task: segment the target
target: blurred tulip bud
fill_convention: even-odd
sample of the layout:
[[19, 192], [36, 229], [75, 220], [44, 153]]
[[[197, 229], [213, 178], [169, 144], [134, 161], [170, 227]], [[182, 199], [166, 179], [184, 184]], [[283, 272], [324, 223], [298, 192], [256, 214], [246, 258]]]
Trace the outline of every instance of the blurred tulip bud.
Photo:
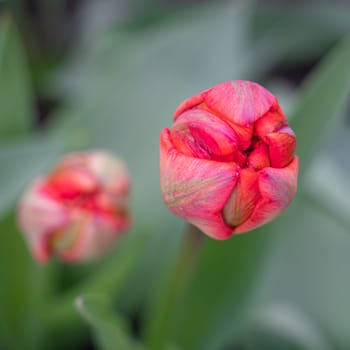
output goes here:
[[160, 149], [160, 165], [161, 189], [164, 202], [173, 213], [195, 225], [209, 236], [218, 239], [227, 239], [233, 234], [246, 232], [262, 225], [277, 217], [291, 202], [295, 194], [297, 186], [298, 159], [294, 154], [296, 143], [295, 134], [288, 124], [275, 96], [258, 84], [247, 81], [231, 81], [219, 84], [184, 101], [176, 110], [172, 127], [161, 132]]
[[90, 152], [80, 152], [68, 154], [62, 158], [50, 173], [35, 180], [28, 189], [21, 200], [18, 211], [19, 222], [33, 255], [39, 262], [46, 262], [52, 255], [65, 262], [85, 261], [99, 257], [111, 247], [116, 240], [130, 225], [130, 216], [127, 206], [127, 199], [130, 187], [129, 178], [125, 165], [118, 159], [108, 153], [100, 151], [92, 151]]

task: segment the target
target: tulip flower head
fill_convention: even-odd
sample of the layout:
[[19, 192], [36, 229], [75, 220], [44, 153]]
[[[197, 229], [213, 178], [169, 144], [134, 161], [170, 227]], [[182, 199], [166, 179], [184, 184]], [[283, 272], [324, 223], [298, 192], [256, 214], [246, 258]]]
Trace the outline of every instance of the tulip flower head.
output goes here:
[[111, 247], [116, 240], [130, 225], [130, 216], [127, 206], [127, 201], [130, 185], [126, 168], [122, 161], [108, 153], [99, 151], [70, 153], [63, 157], [48, 175], [37, 178], [30, 186], [22, 198], [18, 209], [19, 223], [33, 255], [39, 262], [46, 262], [52, 255], [65, 262], [84, 261], [99, 257]]
[[219, 84], [188, 99], [179, 105], [174, 116], [174, 122], [171, 128], [162, 130], [160, 140], [160, 166], [161, 188], [163, 199], [170, 211], [197, 227], [210, 237], [217, 239], [226, 239], [235, 234], [250, 231], [274, 219], [287, 207], [294, 197], [297, 186], [298, 159], [294, 154], [296, 146], [296, 137], [279, 105], [276, 97], [257, 83], [246, 81], [230, 81]]

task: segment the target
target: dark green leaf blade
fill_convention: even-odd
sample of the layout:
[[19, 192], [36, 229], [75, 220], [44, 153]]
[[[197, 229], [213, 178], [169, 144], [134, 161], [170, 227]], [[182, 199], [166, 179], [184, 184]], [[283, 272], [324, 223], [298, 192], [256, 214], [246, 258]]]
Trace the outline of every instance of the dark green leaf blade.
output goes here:
[[301, 98], [293, 115], [291, 123], [296, 133], [298, 142], [298, 151], [301, 155], [300, 160], [301, 175], [318, 152], [328, 133], [340, 124], [343, 109], [350, 94], [350, 71], [349, 67], [350, 57], [350, 36], [347, 36], [330, 52], [316, 69], [315, 69], [307, 80], [301, 92]]
[[11, 142], [0, 144], [0, 162], [1, 166], [0, 179], [0, 217], [10, 209], [14, 202], [26, 185], [46, 169], [51, 164], [55, 161], [61, 152], [63, 147], [59, 140], [46, 137], [39, 137], [36, 135], [24, 139], [20, 142]]
[[76, 307], [81, 316], [93, 330], [95, 340], [100, 350], [114, 350], [118, 349], [123, 350], [142, 349], [139, 345], [134, 344], [133, 340], [132, 340], [126, 325], [125, 322], [112, 311], [111, 302], [105, 297], [101, 296], [85, 295], [87, 296], [82, 296], [76, 299]]
[[299, 310], [293, 305], [282, 303], [275, 303], [251, 310], [248, 314], [240, 335], [243, 339], [237, 342], [239, 345], [250, 349], [266, 349], [301, 350], [305, 349], [310, 350], [329, 350], [332, 348], [326, 339], [321, 328], [303, 312]]
[[37, 262], [31, 257], [24, 240], [17, 226], [15, 215], [12, 213], [0, 219], [0, 343], [4, 343], [10, 349], [21, 349], [36, 350], [41, 349], [43, 332], [44, 328], [41, 322], [41, 306], [50, 294], [52, 286], [52, 280], [54, 277], [53, 271], [47, 266], [39, 266]]
[[[215, 241], [210, 239], [206, 240], [199, 258], [198, 265], [195, 269], [192, 281], [183, 299], [178, 306], [175, 318], [177, 322], [177, 326], [171, 335], [171, 340], [183, 350], [197, 349], [206, 350], [221, 349], [228, 333], [232, 334], [232, 328], [238, 329], [244, 312], [260, 274], [265, 251], [268, 247], [271, 236], [264, 227], [251, 234], [237, 235], [226, 241]], [[271, 224], [268, 231], [274, 230]]]
[[29, 130], [34, 121], [33, 114], [33, 93], [30, 84], [30, 79], [24, 51], [20, 41], [19, 36], [12, 19], [10, 15], [6, 13], [1, 16], [0, 25], [0, 135], [5, 136], [19, 135]]

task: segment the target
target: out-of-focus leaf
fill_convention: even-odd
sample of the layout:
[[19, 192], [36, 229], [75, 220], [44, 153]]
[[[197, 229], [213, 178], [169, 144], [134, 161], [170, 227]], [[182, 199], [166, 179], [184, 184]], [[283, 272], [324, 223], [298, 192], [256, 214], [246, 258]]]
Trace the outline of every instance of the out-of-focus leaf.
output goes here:
[[[145, 237], [139, 234], [135, 234], [125, 238], [120, 242], [117, 251], [101, 262], [97, 268], [92, 269], [89, 276], [61, 294], [52, 297], [45, 305], [45, 313], [44, 317], [50, 340], [55, 339], [52, 349], [60, 349], [65, 347], [72, 341], [78, 345], [84, 335], [82, 325], [77, 315], [74, 311], [73, 302], [79, 295], [86, 294], [108, 294], [119, 300], [120, 296], [120, 289], [125, 285], [133, 271], [145, 246]], [[65, 338], [60, 337], [61, 334], [66, 334]]]
[[239, 55], [235, 56], [234, 73], [235, 78], [256, 80], [260, 79], [276, 65], [287, 64], [287, 66], [294, 63], [309, 64], [321, 56], [337, 41], [350, 30], [350, 25], [347, 14], [350, 8], [346, 5], [342, 6], [319, 4], [316, 6], [299, 6], [295, 7], [277, 6], [272, 7], [260, 6], [255, 6], [250, 31], [254, 34], [251, 42], [247, 49]]
[[[251, 8], [251, 1], [238, 1], [234, 4], [219, 4], [195, 7], [185, 12], [179, 12], [166, 22], [155, 25], [139, 32], [121, 34], [110, 28], [93, 41], [89, 41], [90, 46], [85, 45], [76, 52], [70, 66], [59, 80], [62, 93], [66, 96], [75, 99], [77, 93], [86, 100], [88, 94], [96, 99], [100, 99], [102, 94], [112, 87], [122, 89], [127, 82], [127, 78], [131, 75], [139, 84], [141, 89], [150, 89], [148, 77], [153, 77], [152, 91], [160, 104], [159, 108], [166, 106], [160, 99], [165, 96], [173, 98], [169, 101], [176, 101], [221, 81], [232, 79], [237, 72], [235, 68], [236, 61], [247, 47], [248, 41], [248, 31]], [[161, 90], [158, 84], [162, 82], [167, 83], [167, 89]], [[152, 98], [152, 94], [144, 90], [147, 97]], [[117, 91], [113, 90], [109, 92], [117, 97]], [[180, 90], [186, 82], [186, 91]], [[132, 94], [127, 101], [134, 100]], [[172, 114], [173, 110], [169, 105], [168, 109]], [[96, 85], [90, 84], [93, 78]], [[120, 101], [118, 97], [115, 103]], [[137, 106], [141, 109], [142, 105]]]
[[204, 238], [202, 232], [195, 227], [188, 224], [186, 228], [182, 243], [176, 258], [171, 269], [166, 271], [165, 281], [160, 279], [161, 287], [156, 288], [153, 294], [153, 298], [146, 313], [144, 331], [145, 341], [148, 347], [153, 350], [161, 350], [167, 347], [176, 347], [169, 339], [177, 319], [173, 316], [177, 314], [178, 306], [182, 299], [188, 283], [191, 279], [193, 270]]
[[51, 286], [52, 270], [38, 265], [30, 255], [21, 234], [16, 226], [16, 219], [12, 214], [0, 220], [0, 338], [0, 343], [5, 342], [6, 348], [13, 349], [21, 349], [36, 350], [40, 349], [42, 331], [42, 327], [40, 315], [40, 306], [50, 292]]
[[[276, 235], [268, 257], [260, 287], [256, 291], [256, 297], [263, 306], [267, 302], [281, 301], [294, 304], [312, 316], [330, 336], [336, 344], [335, 348], [348, 348], [350, 339], [346, 330], [349, 323], [348, 293], [350, 286], [347, 276], [347, 267], [350, 262], [347, 251], [350, 249], [348, 237], [348, 224], [346, 219], [346, 195], [347, 181], [343, 179], [342, 172], [336, 172], [340, 165], [319, 155], [320, 146], [328, 144], [326, 134], [340, 123], [341, 114], [350, 92], [350, 76], [348, 65], [350, 58], [350, 38], [345, 38], [336, 46], [311, 75], [301, 92], [301, 101], [295, 113], [292, 123], [298, 137], [298, 150], [301, 162], [301, 179], [302, 183], [297, 200], [294, 204], [295, 209], [288, 223], [280, 227], [280, 233]], [[316, 161], [307, 175], [305, 171], [316, 155]], [[331, 205], [336, 212], [328, 211]], [[314, 197], [310, 202], [310, 195]], [[339, 153], [338, 147], [335, 154]]]
[[307, 317], [304, 313], [289, 305], [283, 304], [274, 304], [252, 310], [247, 316], [247, 318], [242, 328], [242, 332], [240, 336], [244, 339], [239, 341], [239, 345], [250, 349], [268, 350], [272, 349], [289, 350], [329, 350], [332, 348], [326, 339], [321, 329]]
[[87, 278], [79, 283], [74, 287], [57, 297], [54, 297], [47, 309], [47, 320], [57, 324], [69, 323], [68, 320], [72, 314], [72, 302], [78, 296], [83, 293], [112, 293], [116, 295], [134, 268], [139, 256], [144, 248], [146, 239], [144, 236], [135, 234], [130, 237], [125, 237], [124, 241], [119, 243], [123, 246], [116, 253], [111, 255], [110, 258], [103, 262], [99, 268]]
[[33, 123], [33, 98], [29, 80], [29, 75], [26, 64], [24, 51], [21, 45], [17, 31], [10, 15], [6, 13], [1, 15], [0, 22], [0, 135], [5, 136], [18, 135], [28, 130]]
[[76, 307], [83, 319], [86, 321], [93, 331], [95, 340], [99, 350], [114, 350], [119, 349], [128, 350], [141, 349], [141, 346], [135, 344], [131, 338], [130, 333], [124, 321], [113, 312], [112, 303], [107, 298], [100, 296], [85, 295], [76, 299]]
[[[272, 223], [249, 234], [234, 237], [228, 241], [220, 242], [209, 241], [200, 257], [198, 270], [186, 297], [181, 301], [177, 315], [178, 327], [177, 332], [170, 338], [182, 349], [221, 349], [233, 337], [242, 336], [242, 325], [245, 321], [245, 313], [254, 305], [264, 305], [268, 303], [285, 302], [295, 304], [297, 308], [303, 310], [314, 319], [318, 320], [322, 330], [326, 329], [332, 340], [336, 339], [341, 348], [347, 346], [350, 342], [346, 329], [348, 322], [347, 292], [350, 286], [346, 278], [348, 262], [347, 252], [350, 244], [343, 227], [326, 217], [314, 208], [299, 194], [290, 208], [282, 216]], [[331, 299], [328, 295], [335, 295]]]
[[347, 36], [330, 52], [316, 69], [312, 73], [304, 85], [300, 95], [300, 100], [293, 115], [291, 123], [296, 133], [298, 141], [298, 151], [301, 155], [300, 162], [301, 176], [303, 176], [305, 170], [319, 150], [330, 130], [334, 130], [335, 126], [339, 125], [345, 104], [350, 95], [350, 71], [349, 67], [350, 55], [350, 36]]
[[276, 234], [258, 284], [255, 292], [256, 304], [263, 305], [269, 303], [282, 302], [295, 305], [299, 309], [303, 310], [313, 319], [317, 320], [320, 326], [332, 340], [336, 349], [348, 348], [350, 343], [350, 337], [347, 326], [350, 322], [350, 307], [348, 301], [348, 293], [350, 285], [348, 274], [350, 242], [348, 232], [344, 227], [321, 211], [300, 194], [298, 199], [294, 204], [292, 214], [288, 223], [280, 227], [280, 231]]
[[[270, 42], [268, 45], [271, 49], [272, 57], [275, 50], [280, 52], [281, 48], [287, 49], [286, 46], [291, 43], [291, 49], [286, 56], [283, 57], [283, 61], [289, 63], [306, 63], [316, 59], [326, 51], [334, 43], [338, 40], [350, 30], [350, 24], [348, 19], [348, 15], [350, 8], [348, 3], [331, 3], [321, 2], [316, 5], [308, 3], [288, 6], [285, 4], [270, 6], [262, 3], [257, 5], [252, 23], [252, 31], [258, 41], [272, 33], [276, 36], [277, 41]], [[297, 39], [299, 39], [299, 44], [295, 45]]]
[[251, 297], [252, 291], [259, 276], [264, 251], [268, 248], [270, 236], [266, 227], [251, 234], [234, 236], [230, 240], [222, 241], [206, 240], [199, 257], [198, 265], [195, 269], [192, 281], [184, 297], [178, 303], [178, 307], [173, 317], [176, 321], [176, 326], [168, 337], [182, 350], [199, 349], [204, 350], [221, 349], [232, 330], [233, 325], [239, 327], [243, 313]]
[[0, 179], [0, 217], [13, 205], [16, 198], [28, 183], [44, 171], [48, 166], [56, 160], [63, 148], [59, 140], [32, 136], [20, 142], [12, 142], [0, 144], [0, 162], [1, 166]]
[[304, 40], [286, 60], [306, 59], [321, 54], [324, 50], [328, 48], [328, 45], [338, 39], [349, 31], [350, 25], [348, 18], [349, 6], [347, 3], [332, 3], [320, 2], [316, 5], [311, 3], [306, 3], [296, 6], [283, 4], [279, 5], [275, 4], [273, 6], [262, 3], [257, 3], [256, 10], [254, 14], [253, 27], [253, 32], [257, 37], [263, 36], [277, 25], [284, 24], [285, 27], [289, 27], [289, 33], [285, 33], [285, 38], [287, 43], [296, 33], [304, 32], [304, 36], [308, 38], [309, 43], [306, 47], [306, 43]]
[[350, 229], [350, 223], [349, 211], [350, 205], [350, 185], [348, 177], [348, 173], [341, 164], [338, 164], [330, 152], [323, 152], [323, 154], [317, 157], [309, 172], [305, 181], [305, 194], [309, 200], [321, 209], [322, 209], [337, 221], [343, 224], [345, 228]]
[[312, 165], [310, 170], [307, 174], [305, 181], [305, 193], [308, 199], [310, 200], [327, 215], [333, 218], [340, 223], [348, 230], [350, 227], [350, 218], [348, 209], [350, 206], [350, 183], [348, 179], [348, 175], [350, 171], [349, 153], [350, 145], [350, 130], [345, 123], [343, 128], [339, 129], [332, 138], [329, 144], [325, 148], [322, 153], [318, 155]]

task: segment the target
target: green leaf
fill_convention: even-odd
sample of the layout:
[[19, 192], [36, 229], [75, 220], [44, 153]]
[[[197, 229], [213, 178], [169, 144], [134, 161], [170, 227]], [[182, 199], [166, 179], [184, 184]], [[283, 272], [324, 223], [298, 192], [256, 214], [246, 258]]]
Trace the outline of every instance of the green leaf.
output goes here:
[[349, 254], [350, 244], [348, 229], [335, 220], [305, 199], [300, 193], [297, 199], [289, 212], [289, 219], [274, 236], [273, 244], [269, 248], [269, 254], [261, 273], [262, 278], [256, 286], [255, 295], [255, 305], [264, 305], [278, 301], [294, 305], [299, 309], [312, 316], [325, 331], [324, 335], [332, 339], [334, 349], [347, 349], [350, 345], [348, 326], [350, 319], [350, 307], [348, 301], [348, 297], [350, 289], [350, 282], [347, 277], [350, 260]]
[[0, 162], [1, 166], [0, 181], [0, 217], [10, 209], [14, 204], [15, 200], [24, 189], [26, 185], [45, 170], [51, 164], [57, 159], [63, 148], [59, 140], [46, 137], [40, 137], [37, 135], [26, 138], [20, 142], [0, 143]]
[[145, 324], [144, 331], [147, 345], [153, 350], [161, 350], [167, 347], [175, 347], [175, 344], [169, 343], [169, 335], [176, 321], [174, 316], [177, 312], [178, 306], [183, 298], [183, 294], [186, 289], [188, 283], [191, 279], [192, 273], [204, 238], [202, 232], [193, 226], [188, 224], [186, 227], [186, 231], [183, 236], [183, 240], [174, 264], [167, 272], [163, 287], [157, 288], [153, 295], [153, 299], [149, 308]]
[[[62, 293], [53, 296], [44, 306], [45, 315], [44, 313], [45, 324], [51, 339], [55, 338], [55, 345], [54, 349], [59, 349], [68, 345], [72, 337], [78, 338], [77, 333], [81, 337], [82, 331], [81, 322], [79, 322], [78, 315], [74, 312], [73, 303], [78, 296], [84, 294], [108, 294], [113, 296], [113, 300], [120, 300], [120, 291], [125, 285], [133, 271], [141, 253], [145, 245], [145, 236], [135, 234], [124, 238], [119, 244], [117, 251], [105, 259], [96, 269], [91, 271], [88, 277], [77, 283], [69, 289]], [[68, 339], [62, 339], [59, 334], [66, 334]]]
[[319, 151], [330, 131], [334, 130], [340, 123], [343, 111], [350, 94], [350, 72], [349, 68], [350, 56], [350, 36], [347, 36], [324, 58], [318, 67], [314, 70], [305, 83], [300, 94], [300, 100], [293, 115], [291, 123], [296, 133], [298, 142], [298, 151], [301, 155], [300, 160], [301, 177], [312, 160]]
[[[316, 158], [304, 181], [305, 185], [305, 198], [311, 202], [326, 214], [342, 225], [348, 230], [350, 226], [350, 220], [348, 208], [350, 207], [350, 187], [348, 179], [348, 169], [344, 169], [341, 162], [335, 160], [337, 155], [329, 152], [324, 152], [323, 154]], [[337, 133], [338, 137], [344, 136], [344, 133]], [[338, 149], [338, 155], [340, 153]]]
[[[315, 210], [309, 207], [300, 193], [290, 208], [279, 218], [273, 222], [248, 234], [235, 236], [227, 241], [219, 242], [208, 240], [205, 245], [192, 281], [185, 297], [178, 304], [178, 308], [174, 317], [177, 321], [177, 327], [168, 338], [181, 349], [221, 349], [232, 336], [242, 336], [242, 328], [247, 312], [255, 305], [263, 305], [281, 300], [295, 304], [298, 308], [312, 313], [317, 318], [322, 314], [322, 325], [331, 326], [332, 331], [343, 336], [347, 322], [348, 307], [343, 310], [336, 300], [328, 301], [334, 283], [329, 284], [327, 292], [321, 292], [330, 280], [335, 281], [340, 289], [337, 294], [337, 298], [341, 297], [344, 303], [349, 289], [347, 281], [342, 281], [342, 277], [331, 272], [344, 258], [349, 245], [344, 234], [339, 235], [342, 228], [323, 217], [321, 221], [319, 216], [314, 217]], [[337, 326], [346, 320], [345, 325], [338, 329], [333, 324], [335, 316], [341, 314], [341, 320], [337, 321]], [[333, 261], [332, 267], [327, 267], [327, 274], [323, 274], [326, 265], [330, 263], [329, 259], [321, 260], [329, 255]], [[336, 258], [338, 244], [344, 244], [341, 256]], [[326, 248], [333, 239], [332, 252], [325, 253]], [[338, 232], [337, 237], [330, 237], [329, 232]], [[312, 248], [317, 246], [317, 262]], [[332, 307], [337, 308], [330, 313]]]
[[27, 65], [25, 59], [25, 54], [12, 18], [9, 14], [6, 13], [1, 16], [0, 25], [0, 135], [5, 136], [10, 136], [22, 134], [30, 129], [34, 122], [33, 109], [33, 93], [30, 84], [30, 79]]
[[30, 255], [23, 238], [16, 224], [16, 218], [12, 214], [0, 219], [0, 344], [5, 342], [6, 348], [13, 349], [21, 349], [36, 350], [40, 349], [43, 326], [41, 322], [41, 316], [39, 311], [42, 303], [48, 296], [51, 290], [51, 283], [54, 276], [52, 270], [46, 267], [39, 266]]
[[[287, 55], [283, 57], [283, 61], [289, 65], [299, 63], [311, 62], [318, 59], [322, 55], [338, 40], [350, 30], [350, 24], [348, 18], [349, 4], [343, 3], [329, 3], [323, 2], [316, 5], [309, 3], [300, 4], [300, 6], [271, 6], [261, 3], [257, 4], [254, 17], [252, 23], [252, 30], [258, 40], [266, 36], [270, 33], [276, 36], [277, 41], [272, 41], [266, 43], [270, 50], [273, 58], [276, 50], [287, 49], [288, 44], [291, 43], [290, 49]], [[299, 45], [296, 43], [299, 39]]]
[[332, 348], [325, 338], [321, 329], [302, 312], [291, 305], [279, 303], [281, 304], [272, 304], [252, 310], [248, 313], [240, 336], [244, 339], [238, 342], [243, 348], [256, 349], [306, 350], [329, 350]]
[[131, 338], [130, 332], [126, 326], [125, 322], [113, 312], [112, 303], [105, 297], [101, 296], [85, 295], [76, 299], [76, 306], [77, 310], [93, 331], [94, 337], [99, 350], [111, 350], [120, 349], [125, 350], [142, 349], [139, 345], [135, 344]]
[[205, 240], [194, 271], [192, 280], [187, 287], [184, 297], [177, 302], [177, 307], [172, 318], [177, 322], [168, 335], [168, 339], [182, 350], [199, 349], [204, 350], [221, 349], [226, 338], [232, 331], [232, 325], [238, 326], [259, 276], [265, 249], [267, 249], [270, 237], [267, 229], [263, 228], [251, 234], [234, 236], [230, 240], [224, 241]]

